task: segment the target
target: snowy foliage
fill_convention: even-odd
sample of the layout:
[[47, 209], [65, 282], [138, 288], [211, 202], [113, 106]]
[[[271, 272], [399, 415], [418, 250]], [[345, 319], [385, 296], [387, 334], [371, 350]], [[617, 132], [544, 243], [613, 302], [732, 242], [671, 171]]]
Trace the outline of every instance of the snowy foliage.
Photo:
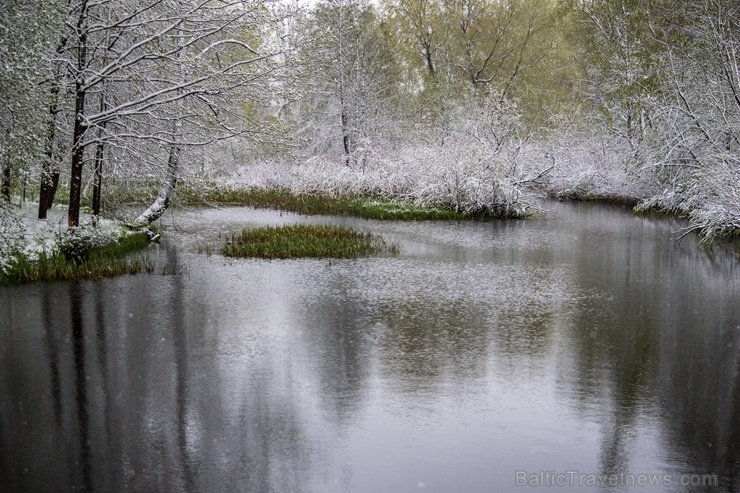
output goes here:
[[350, 195], [367, 195], [395, 199], [410, 200], [423, 206], [442, 206], [463, 212], [478, 212], [498, 210], [505, 210], [515, 215], [526, 215], [530, 206], [523, 200], [516, 174], [510, 173], [511, 168], [487, 159], [475, 146], [468, 146], [456, 141], [441, 145], [422, 145], [418, 147], [403, 149], [381, 159], [370, 160], [361, 167], [348, 167], [340, 161], [323, 158], [314, 158], [302, 164], [279, 162], [254, 164], [240, 169], [232, 176], [223, 178], [223, 184], [234, 187], [277, 188], [288, 189], [295, 193], [320, 193], [338, 197]]
[[50, 36], [55, 37], [61, 20], [54, 2], [35, 0], [5, 0], [0, 9], [0, 81], [3, 97], [0, 103], [0, 163], [10, 168], [13, 175], [30, 172], [43, 155], [46, 138], [45, 130], [49, 111], [45, 88], [42, 83], [48, 76], [43, 58]]
[[79, 263], [87, 260], [90, 254], [94, 249], [102, 247], [115, 241], [114, 237], [104, 232], [88, 227], [81, 226], [66, 229], [57, 236], [57, 247], [67, 260]]
[[295, 193], [320, 193], [335, 196], [360, 195], [409, 200], [423, 206], [442, 206], [456, 211], [476, 213], [498, 211], [514, 216], [528, 215], [532, 210], [523, 198], [523, 186], [526, 180], [518, 161], [525, 142], [515, 106], [505, 101], [498, 94], [492, 94], [481, 104], [458, 108], [455, 114], [451, 114], [444, 128], [428, 128], [417, 131], [404, 146], [389, 147], [369, 145], [356, 153], [352, 166], [348, 166], [341, 152], [327, 153], [307, 159], [300, 164], [278, 161], [257, 163], [241, 167], [231, 175], [220, 180], [227, 186], [288, 189]]
[[[525, 158], [530, 168], [544, 174], [540, 183], [552, 195], [563, 198], [582, 199], [603, 199], [637, 201], [647, 198], [660, 191], [660, 180], [654, 169], [649, 166], [636, 166], [630, 149], [623, 142], [610, 136], [592, 131], [588, 132], [567, 132], [558, 131], [553, 135], [541, 141], [530, 149]], [[535, 164], [539, 160], [541, 164]]]
[[0, 200], [0, 271], [4, 270], [12, 260], [13, 254], [19, 251], [23, 245], [23, 227], [21, 221], [13, 212], [10, 206], [7, 202]]
[[82, 215], [82, 226], [67, 231], [66, 211], [65, 207], [55, 207], [51, 209], [47, 220], [39, 220], [35, 218], [37, 203], [26, 203], [22, 209], [11, 207], [0, 201], [0, 268], [6, 269], [19, 255], [32, 262], [37, 261], [42, 255], [49, 256], [57, 252], [68, 254], [70, 259], [77, 258], [82, 261], [93, 248], [105, 245], [118, 238], [133, 233], [118, 222], [107, 219], [98, 219], [93, 223], [93, 216]]
[[637, 207], [638, 212], [655, 209], [688, 217], [690, 222], [687, 232], [698, 230], [704, 242], [711, 242], [716, 237], [723, 237], [735, 235], [740, 231], [740, 186], [737, 167], [727, 163], [720, 163], [712, 166], [693, 169], [685, 172], [686, 176], [676, 182], [672, 186], [642, 202]]

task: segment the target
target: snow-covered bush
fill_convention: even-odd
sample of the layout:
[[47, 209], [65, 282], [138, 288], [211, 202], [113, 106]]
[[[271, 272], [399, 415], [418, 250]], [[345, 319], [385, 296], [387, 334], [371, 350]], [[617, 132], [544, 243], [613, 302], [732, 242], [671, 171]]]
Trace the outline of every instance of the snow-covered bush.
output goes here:
[[88, 227], [71, 227], [57, 235], [57, 246], [60, 252], [64, 255], [65, 259], [76, 263], [80, 263], [88, 259], [93, 250], [107, 245], [115, 241], [114, 237], [110, 235]]
[[714, 238], [736, 235], [740, 232], [740, 184], [738, 180], [739, 171], [737, 165], [724, 161], [693, 168], [686, 168], [669, 188], [641, 202], [635, 209], [639, 212], [658, 210], [688, 217], [689, 221], [688, 231], [699, 231], [703, 242], [711, 242]]
[[23, 246], [23, 227], [20, 219], [16, 217], [11, 208], [7, 202], [0, 200], [0, 271], [4, 271], [12, 260], [14, 253], [18, 252]]
[[463, 212], [502, 212], [508, 215], [526, 215], [529, 207], [522, 199], [523, 173], [518, 163], [525, 140], [515, 106], [494, 93], [482, 101], [478, 100], [450, 115], [444, 126], [420, 129], [402, 146], [382, 148], [368, 148], [353, 166], [347, 166], [342, 155], [325, 155], [313, 157], [301, 163], [261, 163], [244, 166], [226, 180], [224, 185], [247, 188], [284, 188], [296, 193], [318, 193], [336, 196], [360, 195], [409, 200], [423, 206], [440, 206]]
[[646, 164], [646, 159], [642, 159], [625, 143], [609, 135], [594, 131], [577, 131], [569, 132], [558, 130], [531, 147], [524, 159], [532, 174], [543, 173], [543, 178], [539, 183], [552, 195], [564, 198], [581, 199], [604, 199], [637, 201], [651, 196], [660, 191], [660, 178], [654, 167]]

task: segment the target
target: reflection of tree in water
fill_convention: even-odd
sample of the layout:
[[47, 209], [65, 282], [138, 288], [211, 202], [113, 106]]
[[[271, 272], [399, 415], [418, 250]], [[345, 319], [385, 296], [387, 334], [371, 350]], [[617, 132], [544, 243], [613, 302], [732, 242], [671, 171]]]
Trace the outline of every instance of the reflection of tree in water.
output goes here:
[[525, 357], [531, 359], [542, 359], [550, 349], [558, 313], [567, 298], [567, 273], [554, 269], [525, 270], [527, 274], [516, 280], [516, 284], [509, 289], [509, 293], [502, 293], [493, 301], [492, 308], [493, 313], [492, 336], [496, 344], [496, 352], [498, 357], [515, 372], [519, 370]]
[[[595, 311], [586, 306], [573, 319], [574, 340], [578, 345], [576, 352], [578, 357], [575, 363], [575, 395], [589, 404], [597, 402], [607, 394], [609, 398], [605, 401], [609, 409], [600, 413], [610, 417], [602, 422], [601, 473], [610, 475], [629, 471], [630, 448], [633, 442], [637, 416], [650, 406], [651, 380], [654, 376], [659, 358], [659, 332], [645, 310], [639, 309], [640, 292], [633, 296], [604, 302], [603, 310]], [[618, 323], [611, 317], [619, 317]]]
[[607, 475], [644, 471], [631, 471], [639, 464], [629, 464], [641, 415], [648, 412], [654, 400], [654, 379], [660, 359], [661, 333], [655, 308], [664, 300], [665, 290], [649, 281], [659, 278], [661, 274], [658, 270], [664, 265], [649, 248], [656, 248], [654, 243], [645, 244], [641, 239], [626, 238], [627, 246], [602, 247], [600, 256], [594, 253], [589, 236], [583, 236], [577, 250], [576, 272], [582, 289], [594, 296], [582, 300], [574, 306], [570, 340], [576, 344], [573, 377], [574, 396], [588, 406], [600, 406], [599, 416], [609, 416], [601, 422], [602, 434], [600, 472]]
[[740, 350], [740, 332], [737, 328], [740, 312], [737, 306], [729, 306], [724, 310], [695, 314], [688, 305], [682, 308], [678, 306], [674, 317], [677, 343], [667, 345], [660, 377], [661, 412], [665, 417], [663, 424], [663, 439], [675, 456], [674, 462], [682, 472], [701, 474], [719, 474], [721, 487], [718, 491], [740, 492]]
[[[740, 411], [738, 401], [737, 350], [740, 334], [729, 321], [740, 320], [738, 306], [723, 314], [714, 310], [716, 300], [727, 299], [726, 285], [719, 283], [701, 263], [682, 259], [680, 265], [694, 269], [677, 270], [671, 256], [681, 253], [656, 242], [628, 236], [610, 252], [601, 248], [597, 258], [590, 245], [591, 239], [584, 237], [576, 254], [577, 275], [582, 288], [596, 296], [574, 305], [570, 340], [575, 343], [570, 393], [588, 407], [599, 407], [596, 416], [612, 416], [602, 424], [601, 469], [602, 474], [638, 472], [639, 464], [629, 463], [640, 421], [655, 414], [661, 420], [668, 459], [679, 474], [717, 473], [737, 491], [739, 475]], [[728, 336], [734, 340], [733, 350], [725, 350]]]
[[[535, 265], [523, 264], [510, 273], [504, 272], [497, 289], [489, 290], [484, 299], [490, 307], [490, 313], [488, 321], [497, 370], [509, 381], [522, 378], [529, 379], [532, 371], [546, 373], [548, 354], [553, 348], [554, 337], [563, 314], [570, 302], [572, 288], [569, 273], [561, 268], [551, 266], [543, 267], [539, 264], [545, 259], [551, 261], [548, 249], [521, 254]], [[494, 269], [501, 270], [499, 265]]]
[[41, 310], [42, 323], [45, 334], [45, 339], [44, 348], [47, 355], [49, 367], [50, 388], [52, 396], [53, 407], [55, 423], [58, 427], [62, 426], [62, 410], [59, 359], [59, 343], [53, 329], [54, 321], [54, 313], [49, 289], [43, 289], [41, 296], [42, 301]]
[[[269, 367], [255, 366], [243, 375], [224, 375], [229, 369], [216, 366], [205, 335], [204, 307], [188, 296], [181, 277], [142, 276], [69, 286], [59, 284], [42, 287], [43, 295], [35, 297], [38, 307], [5, 312], [9, 327], [23, 338], [0, 334], [3, 349], [0, 372], [0, 442], [3, 452], [0, 464], [3, 488], [20, 491], [84, 489], [106, 491], [298, 491], [311, 475], [308, 456], [311, 451], [300, 418], [299, 404], [293, 401], [290, 393], [273, 391], [282, 384]], [[7, 307], [9, 300], [1, 298], [0, 306]]]
[[311, 309], [317, 316], [313, 321], [310, 315], [306, 320], [308, 330], [313, 332], [315, 342], [321, 354], [317, 363], [324, 404], [329, 404], [341, 422], [352, 418], [361, 405], [362, 398], [366, 387], [369, 367], [368, 342], [365, 338], [365, 327], [362, 307], [354, 301], [346, 302], [325, 298], [320, 302], [311, 305]]
[[[356, 281], [351, 272], [339, 272], [333, 273], [322, 281], [327, 284], [304, 294], [304, 298], [298, 308], [304, 333], [312, 346], [312, 353], [317, 355], [312, 362], [316, 365], [322, 394], [322, 405], [327, 406], [329, 414], [341, 424], [351, 420], [361, 406], [370, 367], [370, 346], [368, 337], [368, 310], [362, 299], [355, 296], [347, 297], [339, 293], [345, 293], [356, 287]], [[316, 292], [320, 292], [322, 296], [316, 296]]]
[[299, 417], [299, 404], [292, 400], [292, 394], [274, 391], [283, 384], [269, 366], [263, 367], [255, 361], [254, 366], [230, 368], [217, 365], [218, 351], [205, 333], [207, 308], [197, 298], [198, 292], [188, 293], [182, 276], [175, 276], [158, 286], [154, 294], [162, 304], [158, 313], [148, 316], [145, 324], [153, 333], [154, 348], [146, 349], [142, 359], [148, 366], [143, 374], [149, 380], [139, 393], [142, 399], [138, 407], [152, 413], [139, 423], [141, 448], [134, 441], [126, 444], [145, 468], [152, 463], [160, 465], [160, 470], [139, 479], [144, 489], [165, 479], [185, 491], [254, 491], [275, 492], [299, 490], [309, 474], [307, 455], [310, 451]]
[[[74, 375], [69, 310], [70, 297], [66, 286], [50, 284], [0, 289], [0, 339], [0, 452], [0, 489], [7, 491], [42, 491], [51, 489], [56, 484], [82, 485], [74, 467], [79, 461], [77, 436], [68, 437], [64, 440], [52, 440], [64, 429], [78, 429], [77, 410], [73, 398]], [[65, 393], [60, 389], [65, 384], [72, 392]]]
[[444, 377], [462, 381], [481, 376], [484, 372], [488, 347], [485, 307], [474, 301], [459, 299], [426, 299], [422, 297], [415, 297], [404, 300], [390, 302], [382, 305], [374, 316], [387, 328], [383, 333], [382, 343], [384, 370], [389, 375], [406, 376], [405, 381], [413, 387], [405, 390], [412, 391], [432, 387]]
[[[496, 321], [493, 325], [493, 336], [496, 343], [497, 351], [503, 358], [519, 359], [524, 356], [531, 357], [543, 356], [548, 350], [550, 346], [555, 314], [544, 307], [534, 309], [529, 313], [524, 314], [515, 312], [503, 306], [496, 316]], [[518, 366], [516, 362], [510, 362], [514, 367]]]
[[74, 398], [76, 410], [79, 451], [79, 458], [75, 468], [81, 473], [81, 480], [77, 485], [86, 491], [90, 491], [92, 486], [92, 466], [90, 432], [90, 426], [88, 398], [88, 387], [86, 369], [86, 352], [85, 330], [83, 323], [82, 295], [80, 285], [76, 283], [70, 287], [70, 304], [73, 366], [74, 384]]
[[364, 270], [346, 265], [335, 265], [314, 281], [310, 289], [301, 294], [299, 318], [303, 324], [314, 349], [325, 403], [330, 402], [333, 410], [339, 417], [351, 417], [360, 406], [372, 366], [377, 365], [381, 375], [391, 388], [406, 395], [432, 394], [438, 385], [454, 383], [462, 393], [469, 384], [485, 379], [492, 345], [497, 354], [496, 363], [516, 368], [522, 356], [536, 357], [547, 351], [553, 327], [553, 316], [564, 299], [560, 273], [536, 267], [532, 270], [509, 266], [438, 264], [422, 264], [418, 266], [406, 265], [387, 270], [381, 268]]
[[327, 276], [316, 280], [311, 290], [302, 294], [300, 320], [313, 349], [323, 392], [322, 401], [341, 424], [353, 418], [361, 407], [373, 365], [378, 365], [382, 376], [393, 381], [405, 393], [414, 393], [431, 388], [447, 377], [461, 382], [484, 374], [488, 343], [485, 304], [434, 290], [414, 289], [420, 287], [400, 273], [394, 282], [402, 282], [402, 289], [388, 288], [383, 272], [378, 270], [359, 271], [349, 266], [334, 266]]

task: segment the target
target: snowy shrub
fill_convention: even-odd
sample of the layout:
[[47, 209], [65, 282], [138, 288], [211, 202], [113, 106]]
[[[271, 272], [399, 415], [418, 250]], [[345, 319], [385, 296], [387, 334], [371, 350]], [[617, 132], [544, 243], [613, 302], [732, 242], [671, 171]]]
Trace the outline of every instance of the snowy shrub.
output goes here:
[[503, 212], [507, 215], [523, 215], [528, 213], [529, 205], [522, 200], [523, 174], [518, 162], [525, 140], [515, 106], [492, 93], [487, 99], [475, 102], [451, 115], [444, 127], [419, 129], [405, 146], [367, 147], [353, 166], [347, 166], [343, 156], [329, 154], [310, 158], [299, 164], [277, 162], [254, 164], [241, 168], [225, 182], [226, 186], [287, 189], [297, 194], [318, 193], [337, 197], [357, 195], [409, 200], [423, 206], [445, 207], [461, 212]]
[[558, 131], [531, 148], [526, 159], [529, 168], [533, 170], [533, 174], [547, 172], [544, 180], [540, 182], [549, 193], [558, 197], [580, 199], [593, 199], [597, 198], [638, 200], [647, 198], [660, 191], [660, 178], [653, 167], [644, 163], [628, 145], [609, 135], [601, 134], [597, 131], [567, 132]]
[[703, 242], [709, 243], [715, 238], [736, 235], [740, 232], [740, 188], [737, 166], [727, 162], [718, 162], [695, 168], [686, 168], [670, 188], [643, 201], [636, 207], [636, 211], [658, 210], [685, 216], [689, 219], [689, 226], [686, 232], [699, 231]]
[[109, 244], [115, 241], [114, 237], [96, 230], [84, 227], [69, 228], [57, 236], [57, 245], [59, 250], [64, 256], [69, 261], [80, 263], [88, 259], [93, 250]]
[[509, 172], [505, 165], [472, 142], [459, 138], [437, 145], [429, 144], [406, 154], [403, 179], [408, 185], [405, 196], [424, 206], [441, 206], [461, 212], [479, 212], [503, 209], [514, 206], [520, 200], [521, 192], [516, 183], [517, 175]]
[[4, 271], [9, 265], [12, 260], [14, 253], [18, 252], [23, 246], [23, 227], [21, 221], [14, 215], [10, 205], [0, 199], [0, 271]]

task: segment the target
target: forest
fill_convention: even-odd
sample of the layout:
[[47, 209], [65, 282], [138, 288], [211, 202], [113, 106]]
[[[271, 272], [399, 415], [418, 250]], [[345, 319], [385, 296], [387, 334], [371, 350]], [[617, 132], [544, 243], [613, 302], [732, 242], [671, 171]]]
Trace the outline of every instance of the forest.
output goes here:
[[687, 217], [686, 233], [697, 232], [705, 242], [739, 236], [740, 211], [740, 3], [729, 0], [326, 0], [308, 3], [231, 0], [2, 0], [0, 15], [0, 166], [2, 170], [0, 209], [0, 258], [7, 258], [24, 245], [19, 203], [38, 204], [34, 216], [43, 221], [52, 207], [65, 207], [68, 228], [85, 225], [85, 217], [117, 216], [123, 204], [140, 204], [143, 212], [126, 221], [143, 226], [159, 218], [170, 203], [235, 190], [285, 190], [294, 194], [376, 198], [469, 213], [522, 218], [538, 211], [537, 197], [546, 195], [575, 200], [605, 200], [632, 205], [637, 213], [655, 211]]

